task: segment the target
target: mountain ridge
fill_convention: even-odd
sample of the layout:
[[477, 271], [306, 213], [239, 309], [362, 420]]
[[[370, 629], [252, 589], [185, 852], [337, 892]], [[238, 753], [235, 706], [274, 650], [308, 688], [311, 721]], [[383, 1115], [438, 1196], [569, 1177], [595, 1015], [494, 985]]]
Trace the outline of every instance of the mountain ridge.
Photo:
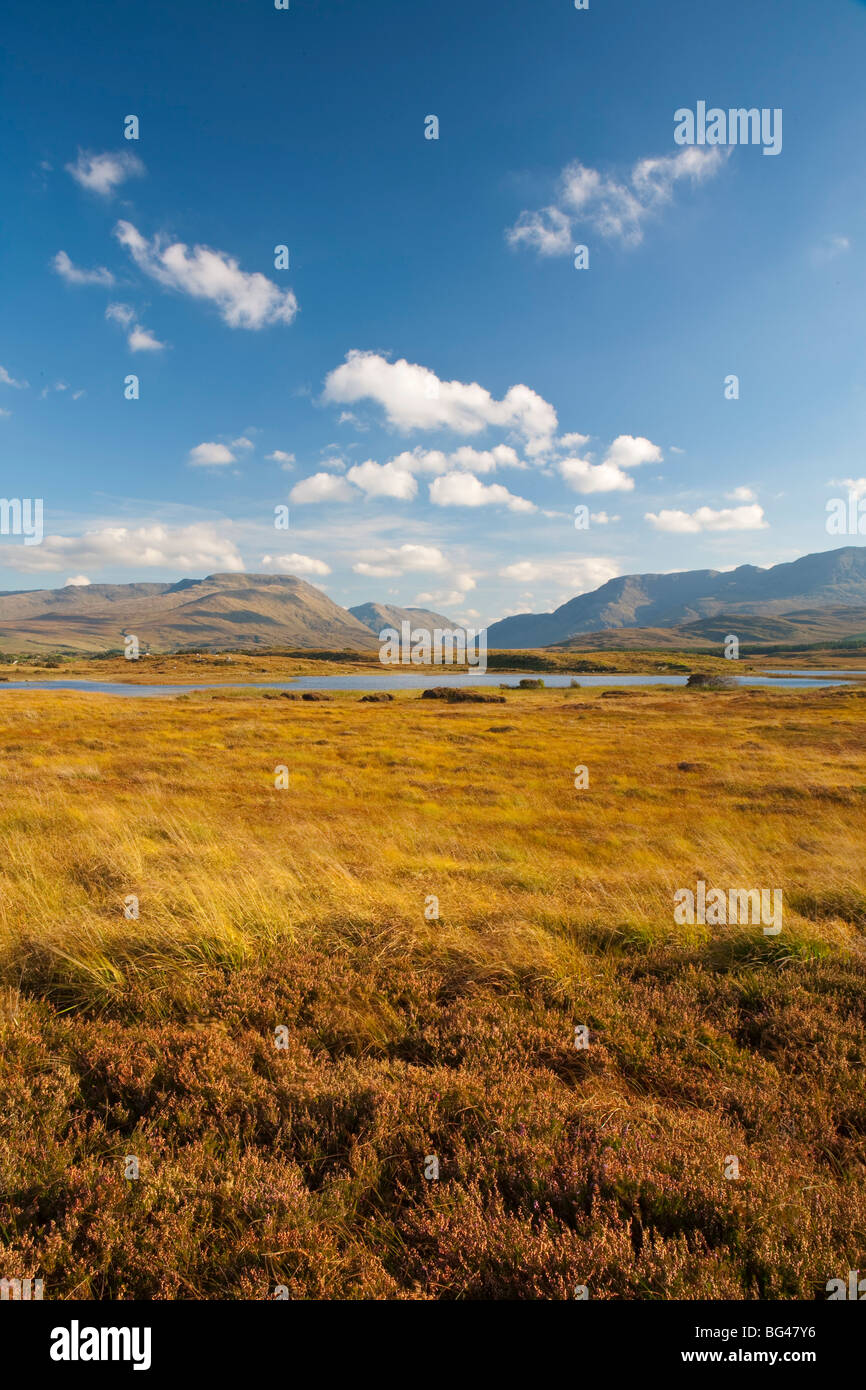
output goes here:
[[[431, 610], [370, 602], [347, 609], [335, 603], [320, 589], [295, 576], [230, 572], [168, 582], [81, 585], [0, 592], [0, 652], [96, 652], [121, 649], [125, 632], [134, 633], [142, 644], [165, 652], [185, 647], [250, 649], [285, 646], [298, 649], [378, 651], [378, 631], [408, 620], [416, 628], [452, 628], [453, 621]], [[636, 641], [693, 644], [718, 640], [714, 619], [736, 632], [739, 618], [743, 640], [805, 640], [860, 634], [866, 626], [866, 546], [849, 546], [805, 556], [765, 569], [746, 564], [730, 571], [700, 570], [621, 576], [546, 613], [513, 615], [488, 626], [488, 647], [503, 650], [572, 646], [576, 644], [634, 647]]]
[[564, 644], [583, 634], [615, 629], [667, 628], [714, 617], [721, 613], [759, 615], [769, 618], [796, 610], [812, 610], [828, 607], [866, 607], [866, 547], [850, 546], [831, 551], [817, 552], [764, 570], [752, 565], [742, 565], [731, 571], [691, 570], [660, 574], [626, 575], [610, 580], [594, 591], [574, 597], [551, 612], [513, 615], [487, 627], [488, 647], [503, 649], [536, 648]]

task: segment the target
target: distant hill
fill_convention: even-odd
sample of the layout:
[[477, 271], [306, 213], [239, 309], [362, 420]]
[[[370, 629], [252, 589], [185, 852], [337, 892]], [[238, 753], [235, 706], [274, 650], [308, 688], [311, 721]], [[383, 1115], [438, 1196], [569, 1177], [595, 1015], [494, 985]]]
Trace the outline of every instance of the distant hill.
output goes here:
[[866, 640], [866, 608], [840, 606], [794, 611], [778, 617], [766, 617], [738, 612], [721, 614], [714, 618], [668, 627], [647, 627], [610, 629], [577, 635], [566, 642], [551, 645], [550, 650], [628, 650], [666, 648], [684, 650], [720, 645], [729, 634], [735, 634], [743, 645], [806, 645], [858, 637]]
[[184, 580], [174, 584], [146, 583], [70, 586], [55, 590], [36, 590], [0, 593], [0, 651], [94, 652], [122, 648], [124, 631], [135, 634], [143, 646], [150, 645], [154, 650], [169, 651], [188, 646], [248, 648], [277, 646], [378, 651], [378, 642], [367, 627], [315, 587], [296, 577], [231, 573]]
[[[565, 603], [552, 613], [524, 614], [504, 619], [488, 627], [488, 647], [500, 649], [524, 649], [566, 644], [580, 635], [617, 630], [616, 645], [633, 645], [620, 629], [668, 629], [724, 614], [734, 616], [748, 614], [768, 619], [784, 615], [791, 622], [795, 613], [827, 609], [866, 608], [866, 547], [851, 546], [810, 555], [765, 570], [748, 564], [728, 572], [705, 570], [622, 576]], [[809, 617], [809, 624], [821, 619]]]
[[388, 627], [396, 628], [399, 632], [402, 621], [409, 621], [414, 629], [432, 632], [436, 629], [449, 629], [455, 626], [449, 618], [435, 612], [419, 608], [403, 608], [398, 606], [373, 603], [366, 603], [347, 610], [378, 637], [379, 632]]

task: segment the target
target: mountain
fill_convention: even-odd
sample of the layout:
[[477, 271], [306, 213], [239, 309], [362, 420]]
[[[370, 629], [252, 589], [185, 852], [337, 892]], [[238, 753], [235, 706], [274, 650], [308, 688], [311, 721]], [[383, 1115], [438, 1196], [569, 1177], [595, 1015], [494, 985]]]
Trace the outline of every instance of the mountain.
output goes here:
[[157, 583], [69, 586], [56, 590], [36, 590], [0, 593], [0, 651], [100, 651], [123, 648], [123, 632], [135, 633], [141, 645], [164, 651], [189, 646], [247, 648], [281, 646], [310, 649], [378, 651], [378, 642], [367, 627], [313, 586], [293, 576], [229, 573], [165, 584]]
[[567, 643], [580, 634], [623, 628], [669, 628], [719, 616], [747, 614], [769, 618], [801, 610], [866, 607], [866, 547], [851, 546], [832, 551], [821, 552], [763, 570], [747, 564], [732, 571], [697, 570], [663, 574], [627, 575], [609, 581], [594, 591], [574, 598], [550, 613], [514, 615], [488, 627], [488, 647], [502, 649], [534, 648]]
[[667, 627], [644, 627], [609, 629], [577, 635], [566, 642], [554, 644], [549, 650], [631, 650], [665, 648], [676, 650], [703, 649], [721, 644], [729, 633], [737, 635], [741, 644], [759, 646], [790, 646], [837, 642], [847, 638], [866, 638], [866, 607], [831, 606], [787, 612], [779, 617], [726, 612], [713, 618]]
[[455, 626], [450, 619], [432, 611], [419, 608], [404, 608], [393, 605], [370, 603], [350, 608], [348, 612], [361, 622], [376, 636], [385, 628], [396, 628], [399, 633], [402, 621], [409, 621], [414, 629], [432, 632], [437, 629], [450, 629]]

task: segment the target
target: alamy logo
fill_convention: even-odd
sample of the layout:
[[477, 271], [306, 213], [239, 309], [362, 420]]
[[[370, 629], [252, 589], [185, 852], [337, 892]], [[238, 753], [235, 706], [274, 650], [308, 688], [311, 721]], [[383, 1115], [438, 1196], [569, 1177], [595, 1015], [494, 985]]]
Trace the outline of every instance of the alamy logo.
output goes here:
[[34, 545], [41, 544], [44, 535], [43, 524], [43, 499], [0, 498], [0, 535], [23, 535], [25, 545]]
[[674, 920], [678, 924], [738, 925], [763, 924], [765, 936], [777, 935], [782, 931], [783, 893], [782, 889], [749, 889], [739, 888], [707, 890], [706, 882], [698, 880], [696, 894], [689, 889], [678, 889], [674, 896]]
[[827, 1280], [826, 1287], [829, 1296], [827, 1301], [861, 1301], [866, 1300], [866, 1278], [859, 1279], [859, 1271], [849, 1270], [847, 1282], [840, 1278]]
[[850, 490], [846, 499], [842, 498], [831, 498], [826, 504], [827, 517], [826, 530], [829, 535], [866, 535], [866, 495]]
[[403, 620], [400, 633], [394, 628], [385, 628], [379, 634], [380, 647], [379, 660], [384, 665], [456, 665], [473, 667], [483, 674], [487, 669], [487, 644], [486, 629], [413, 629], [409, 621]]
[[51, 1333], [50, 1358], [55, 1361], [132, 1361], [134, 1371], [150, 1369], [152, 1333], [150, 1327], [81, 1327], [78, 1320], [72, 1320], [69, 1327], [54, 1327]]
[[706, 101], [697, 101], [696, 110], [681, 108], [674, 113], [675, 128], [674, 139], [677, 145], [763, 145], [763, 155], [778, 155], [782, 149], [782, 109], [756, 108], [708, 108]]

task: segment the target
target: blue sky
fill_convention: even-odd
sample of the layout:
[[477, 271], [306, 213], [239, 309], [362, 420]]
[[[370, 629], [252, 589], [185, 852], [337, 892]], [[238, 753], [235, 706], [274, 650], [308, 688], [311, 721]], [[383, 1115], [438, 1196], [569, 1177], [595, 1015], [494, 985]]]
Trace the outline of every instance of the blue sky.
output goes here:
[[[826, 534], [826, 501], [864, 478], [866, 267], [866, 5], [854, 0], [742, 0], [696, 8], [693, 1], [594, 0], [581, 12], [568, 0], [467, 0], [293, 0], [287, 12], [264, 0], [13, 4], [7, 7], [2, 67], [0, 494], [45, 500], [42, 544], [0, 534], [0, 589], [180, 578], [231, 569], [299, 573], [346, 605], [372, 600], [425, 604], [472, 622], [554, 605], [619, 573], [774, 563], [853, 541]], [[782, 109], [783, 150], [767, 157], [760, 146], [677, 146], [674, 112], [698, 105]], [[139, 117], [139, 140], [124, 139], [125, 116]], [[574, 529], [574, 506], [589, 507], [589, 528]], [[574, 246], [588, 246], [589, 268], [574, 268]], [[739, 399], [725, 399], [725, 377], [739, 377]], [[290, 527], [276, 529], [273, 509], [286, 504]], [[139, 377], [139, 399], [124, 399], [128, 375]], [[289, 269], [275, 268], [276, 246], [289, 247]], [[424, 138], [429, 115], [439, 117], [439, 139]]]

